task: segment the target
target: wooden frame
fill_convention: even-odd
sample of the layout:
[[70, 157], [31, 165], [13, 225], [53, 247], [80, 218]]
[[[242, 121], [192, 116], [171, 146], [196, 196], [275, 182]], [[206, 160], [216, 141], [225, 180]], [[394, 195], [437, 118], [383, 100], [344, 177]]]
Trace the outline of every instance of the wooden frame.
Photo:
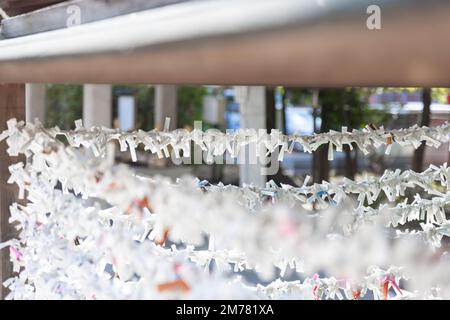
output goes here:
[[[8, 166], [21, 160], [16, 157], [10, 157], [6, 151], [6, 145], [4, 142], [0, 144], [0, 243], [6, 241], [15, 236], [15, 229], [9, 222], [9, 207], [13, 202], [17, 202], [18, 189], [16, 185], [6, 184], [10, 176]], [[25, 119], [25, 84], [0, 84], [0, 131], [7, 129], [6, 121], [11, 118], [15, 118], [19, 121]], [[8, 248], [5, 248], [0, 251], [0, 278], [1, 284], [6, 280], [12, 276], [12, 265], [9, 259], [9, 255]], [[3, 285], [0, 285], [0, 300], [5, 297], [7, 290]]]
[[8, 15], [13, 16], [32, 11], [63, 1], [64, 0], [25, 0], [27, 1], [21, 0], [0, 0], [0, 7], [6, 11]]
[[[211, 84], [224, 85], [282, 85], [320, 87], [347, 86], [450, 86], [450, 43], [446, 41], [450, 27], [448, 16], [450, 1], [401, 0], [397, 1], [355, 0], [332, 1], [321, 7], [316, 0], [216, 0], [212, 1], [190, 1], [68, 28], [12, 39], [0, 41], [0, 81], [16, 82], [93, 83]], [[374, 3], [382, 7], [382, 30], [368, 30], [366, 23], [368, 5]]]
[[[435, 0], [342, 0], [338, 1], [296, 0], [216, 0], [212, 1], [186, 1], [168, 6], [154, 6], [153, 9], [92, 22], [128, 12], [114, 9], [96, 15], [89, 13], [88, 23], [64, 29], [65, 10], [67, 4], [57, 5], [48, 11], [35, 12], [3, 21], [6, 36], [30, 35], [0, 41], [0, 82], [21, 84], [0, 84], [0, 130], [5, 129], [7, 118], [24, 119], [24, 82], [61, 83], [127, 83], [245, 85], [282, 85], [315, 87], [348, 86], [421, 86], [425, 87], [450, 86], [450, 43], [448, 39], [450, 2]], [[6, 154], [6, 146], [2, 142], [0, 149], [0, 242], [14, 235], [8, 221], [10, 204], [15, 201], [17, 192], [13, 186], [7, 185], [8, 165], [15, 161]], [[382, 30], [368, 30], [366, 23], [368, 5], [378, 4], [382, 9]], [[11, 275], [11, 266], [6, 252], [2, 249], [0, 274], [2, 282]], [[53, 13], [48, 26], [42, 20], [42, 12]], [[37, 7], [59, 0], [33, 0]], [[77, 0], [78, 5], [88, 7], [94, 0]], [[7, 12], [14, 14], [24, 12], [25, 8], [15, 7]], [[0, 5], [20, 3], [16, 0], [0, 0]], [[5, 296], [5, 289], [1, 286], [1, 297]]]

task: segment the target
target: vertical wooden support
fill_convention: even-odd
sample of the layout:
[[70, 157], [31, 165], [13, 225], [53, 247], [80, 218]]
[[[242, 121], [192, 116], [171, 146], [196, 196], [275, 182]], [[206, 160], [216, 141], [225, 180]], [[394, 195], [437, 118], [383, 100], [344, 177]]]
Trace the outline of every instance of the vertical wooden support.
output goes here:
[[166, 117], [168, 117], [171, 119], [170, 124], [170, 130], [177, 129], [177, 87], [174, 85], [156, 85], [155, 88], [155, 128], [162, 130], [164, 126]]
[[[264, 86], [235, 86], [236, 100], [240, 105], [240, 127], [244, 129], [255, 129], [257, 133], [259, 129], [266, 129], [266, 90]], [[245, 158], [239, 159], [244, 162], [239, 169], [240, 185], [247, 184], [252, 184], [259, 187], [264, 187], [268, 176], [263, 175], [262, 170], [266, 165], [262, 163], [262, 159], [264, 156], [264, 152], [262, 152], [262, 147], [256, 159], [256, 144], [250, 144], [241, 155], [245, 154]]]
[[26, 115], [26, 122], [33, 122], [36, 118], [40, 121], [45, 124], [46, 114], [46, 84], [42, 83], [27, 83], [25, 87], [26, 97], [25, 99], [26, 101], [25, 111]]
[[83, 87], [83, 125], [88, 128], [91, 128], [93, 126], [104, 126], [110, 128], [112, 125], [112, 86], [108, 84], [85, 84]]
[[[9, 207], [17, 199], [18, 191], [17, 186], [6, 184], [9, 177], [8, 165], [22, 160], [16, 157], [12, 158], [6, 152], [7, 145], [4, 141], [0, 143], [0, 242], [6, 241], [15, 235], [15, 231], [8, 222], [10, 214]], [[0, 132], [6, 129], [6, 124], [7, 120], [14, 117], [18, 120], [24, 120], [25, 116], [25, 84], [0, 84]], [[7, 293], [7, 289], [3, 287], [2, 283], [12, 275], [12, 265], [9, 258], [9, 248], [4, 248], [0, 253], [0, 278], [1, 282], [0, 287], [0, 299], [4, 299]]]

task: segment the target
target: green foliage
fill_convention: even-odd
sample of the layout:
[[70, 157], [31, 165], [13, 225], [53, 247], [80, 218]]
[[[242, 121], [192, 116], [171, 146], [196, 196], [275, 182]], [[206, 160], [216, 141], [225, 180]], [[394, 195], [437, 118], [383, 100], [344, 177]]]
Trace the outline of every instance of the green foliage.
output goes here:
[[145, 86], [141, 86], [138, 88], [137, 95], [138, 117], [137, 122], [138, 128], [145, 130], [152, 130], [154, 127], [154, 96], [155, 94], [154, 87]]
[[[370, 123], [381, 124], [388, 119], [388, 115], [385, 110], [376, 110], [368, 108], [368, 99], [375, 89], [361, 88], [325, 88], [319, 90], [319, 104], [321, 107], [322, 125], [323, 123], [322, 131], [327, 131], [331, 129], [340, 131], [342, 126], [347, 126], [349, 130], [361, 128]], [[312, 105], [312, 90], [303, 88], [283, 88], [286, 92], [286, 103], [296, 105]]]
[[450, 89], [448, 88], [432, 88], [432, 100], [437, 102], [438, 103], [446, 104], [447, 102], [447, 98], [450, 94]]
[[289, 102], [290, 104], [295, 105], [312, 105], [312, 98], [311, 91], [310, 89], [302, 88], [289, 88], [286, 92], [286, 98]]
[[[56, 125], [64, 129], [73, 129], [75, 120], [82, 118], [83, 88], [81, 85], [64, 85], [56, 84], [47, 86], [47, 98], [46, 107], [47, 111], [46, 122], [46, 126], [52, 127]], [[134, 95], [136, 97], [137, 111], [137, 127], [144, 130], [150, 130], [154, 128], [154, 87], [147, 85], [116, 85], [112, 88], [114, 93], [121, 92]], [[193, 126], [193, 120], [202, 120], [202, 106], [203, 98], [207, 93], [206, 87], [180, 86], [177, 91], [178, 97], [178, 127]], [[117, 99], [113, 98], [113, 118], [117, 117]]]
[[177, 94], [178, 112], [177, 116], [178, 120], [178, 127], [182, 128], [183, 127], [188, 126], [192, 127], [195, 120], [202, 120], [202, 108], [203, 98], [207, 93], [207, 88], [203, 87], [185, 86], [180, 86], [177, 90]]
[[347, 126], [349, 130], [352, 129], [358, 129], [363, 127], [370, 123], [379, 125], [388, 119], [388, 114], [383, 110], [376, 110], [368, 108], [368, 99], [373, 89], [357, 88], [341, 88], [339, 89], [321, 89], [319, 92], [319, 102], [322, 107], [322, 114], [327, 113], [327, 120], [326, 128], [322, 128], [326, 131], [330, 129], [340, 131], [342, 126]]
[[52, 84], [47, 86], [46, 113], [46, 121], [45, 125], [48, 127], [58, 126], [63, 129], [74, 129], [74, 121], [82, 118], [82, 101], [83, 89], [81, 85], [70, 85]]

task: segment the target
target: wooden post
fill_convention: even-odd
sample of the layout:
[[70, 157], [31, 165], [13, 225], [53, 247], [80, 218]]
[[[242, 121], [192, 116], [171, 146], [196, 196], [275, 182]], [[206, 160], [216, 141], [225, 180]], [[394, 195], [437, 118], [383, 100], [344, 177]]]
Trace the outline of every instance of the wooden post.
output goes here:
[[[9, 177], [8, 166], [22, 159], [16, 157], [12, 158], [6, 152], [7, 145], [4, 141], [0, 143], [0, 242], [4, 242], [15, 235], [15, 231], [9, 223], [9, 215], [10, 217], [9, 206], [17, 200], [18, 191], [17, 186], [6, 184]], [[6, 129], [6, 124], [7, 120], [14, 117], [18, 120], [24, 120], [25, 116], [25, 84], [0, 84], [0, 132]], [[7, 289], [3, 287], [2, 283], [12, 276], [12, 265], [9, 259], [9, 248], [4, 248], [0, 253], [0, 299], [4, 299], [7, 293]]]
[[83, 87], [83, 125], [88, 128], [91, 128], [93, 126], [104, 126], [108, 128], [112, 126], [112, 86], [108, 84], [85, 84]]
[[26, 121], [29, 122], [33, 122], [36, 118], [44, 124], [46, 119], [46, 84], [42, 83], [27, 83], [25, 87], [26, 95], [26, 107], [25, 105]]
[[155, 88], [155, 117], [154, 115], [155, 123], [155, 128], [161, 130], [163, 129], [166, 117], [168, 117], [171, 119], [170, 124], [170, 130], [177, 128], [177, 87], [174, 85], [156, 85]]
[[[236, 97], [236, 101], [240, 104], [239, 108], [240, 112], [240, 127], [244, 129], [255, 129], [257, 133], [259, 129], [265, 129], [266, 123], [266, 90], [264, 86], [235, 86]], [[263, 175], [262, 168], [266, 166], [261, 161], [265, 153], [260, 150], [261, 154], [256, 155], [256, 144], [249, 144], [240, 155], [242, 163], [239, 169], [240, 185], [247, 184], [252, 184], [259, 187], [264, 187], [267, 179], [267, 177]]]

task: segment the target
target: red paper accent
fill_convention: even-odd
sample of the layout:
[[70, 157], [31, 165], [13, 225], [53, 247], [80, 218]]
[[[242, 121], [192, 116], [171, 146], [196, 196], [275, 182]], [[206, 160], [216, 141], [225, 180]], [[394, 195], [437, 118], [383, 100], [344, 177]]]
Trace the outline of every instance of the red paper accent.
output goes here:
[[155, 240], [155, 243], [158, 245], [163, 246], [165, 243], [168, 237], [169, 233], [169, 229], [165, 229], [163, 235], [162, 239], [160, 240]]
[[157, 287], [159, 292], [167, 291], [178, 290], [183, 292], [187, 292], [191, 289], [190, 288], [186, 283], [186, 282], [181, 279], [178, 279], [174, 281], [161, 284], [160, 283]]
[[383, 299], [386, 300], [388, 299], [389, 282], [387, 279], [385, 282], [384, 280], [383, 287]]
[[353, 299], [355, 300], [359, 299], [361, 294], [361, 290], [352, 290]]

